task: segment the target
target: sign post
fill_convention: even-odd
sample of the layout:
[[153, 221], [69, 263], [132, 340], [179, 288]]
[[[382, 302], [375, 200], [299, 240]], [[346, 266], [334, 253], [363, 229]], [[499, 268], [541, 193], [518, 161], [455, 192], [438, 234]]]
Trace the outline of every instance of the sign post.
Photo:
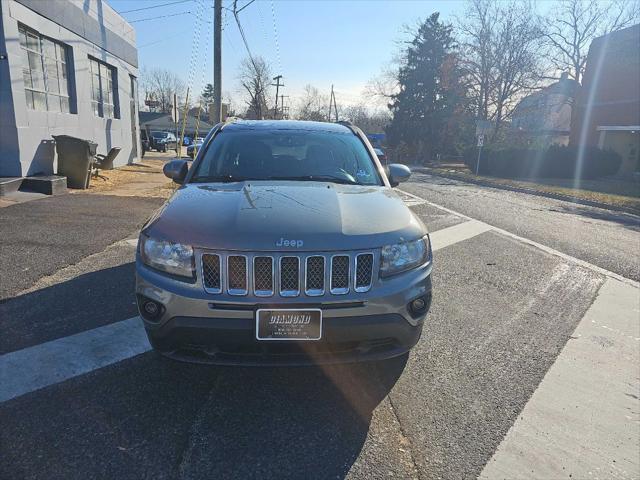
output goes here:
[[479, 170], [481, 155], [482, 148], [484, 143], [484, 134], [479, 134], [477, 137], [478, 155], [477, 161], [476, 164], [476, 176], [480, 175], [479, 174]]
[[[175, 126], [175, 131], [176, 143], [178, 142], [178, 137], [179, 139], [178, 132], [179, 110], [179, 108], [177, 102], [177, 95], [178, 94], [174, 93], [173, 98], [173, 105], [171, 111], [171, 116]], [[176, 144], [176, 149], [177, 149], [177, 145]]]
[[484, 144], [485, 134], [489, 132], [491, 128], [491, 122], [487, 120], [477, 120], [476, 125], [477, 144], [478, 150], [478, 155], [476, 165], [476, 171], [475, 173], [478, 177], [480, 168], [481, 156], [482, 148]]

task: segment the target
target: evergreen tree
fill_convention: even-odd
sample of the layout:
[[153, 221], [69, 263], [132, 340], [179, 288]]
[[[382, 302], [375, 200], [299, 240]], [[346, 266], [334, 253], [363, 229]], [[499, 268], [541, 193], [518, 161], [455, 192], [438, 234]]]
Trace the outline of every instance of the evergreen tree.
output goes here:
[[206, 84], [203, 91], [201, 95], [202, 103], [206, 106], [213, 103], [214, 95], [214, 89], [213, 84], [210, 83]]
[[434, 13], [420, 25], [404, 53], [402, 63], [398, 71], [399, 92], [393, 96], [389, 106], [394, 118], [386, 130], [389, 144], [405, 150], [407, 154], [424, 162], [435, 159], [436, 155], [455, 153], [458, 134], [463, 125], [464, 114], [466, 109], [466, 89], [463, 83], [463, 77], [456, 52], [457, 46], [452, 34], [453, 27], [439, 22], [439, 13]]

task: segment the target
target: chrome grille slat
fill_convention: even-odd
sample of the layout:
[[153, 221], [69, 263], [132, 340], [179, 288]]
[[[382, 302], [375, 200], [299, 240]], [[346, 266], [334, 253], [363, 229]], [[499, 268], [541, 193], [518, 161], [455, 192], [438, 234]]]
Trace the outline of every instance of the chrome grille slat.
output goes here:
[[359, 293], [368, 291], [372, 285], [373, 263], [373, 253], [362, 253], [355, 256], [355, 275], [354, 290]]
[[330, 292], [333, 294], [345, 294], [349, 292], [350, 261], [349, 255], [334, 255], [331, 257]]
[[280, 295], [286, 297], [298, 296], [300, 292], [300, 259], [296, 256], [284, 256], [280, 258]]
[[325, 282], [325, 260], [324, 256], [315, 255], [307, 257], [306, 261], [305, 284], [305, 293], [310, 296], [319, 296], [324, 294], [325, 288], [324, 286]]
[[222, 293], [221, 264], [221, 259], [220, 255], [214, 254], [203, 254], [201, 258], [201, 263], [203, 279], [203, 283], [205, 290], [209, 293]]
[[255, 256], [253, 260], [253, 268], [254, 294], [261, 297], [272, 296], [274, 293], [274, 261], [273, 257], [267, 256]]
[[248, 291], [248, 274], [247, 257], [243, 255], [231, 255], [227, 257], [227, 292], [231, 295], [247, 295]]

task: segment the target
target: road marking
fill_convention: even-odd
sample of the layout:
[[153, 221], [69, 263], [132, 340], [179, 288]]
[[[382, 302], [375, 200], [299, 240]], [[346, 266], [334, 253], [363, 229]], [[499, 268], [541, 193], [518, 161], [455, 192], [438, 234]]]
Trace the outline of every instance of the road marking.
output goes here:
[[28, 393], [92, 371], [146, 352], [151, 350], [140, 317], [134, 317], [129, 319], [27, 348], [0, 356], [0, 403]]
[[515, 239], [521, 242], [535, 247], [548, 253], [561, 258], [569, 262], [591, 270], [608, 277], [638, 288], [640, 286], [640, 282], [628, 278], [621, 275], [559, 251], [540, 243], [534, 241], [525, 237], [520, 236], [500, 228], [473, 218], [456, 211], [427, 200], [414, 194], [401, 190], [401, 192], [411, 197], [422, 200], [429, 205], [449, 213], [471, 221], [472, 220], [487, 225], [489, 229]]
[[[58, 383], [151, 350], [140, 317], [132, 318], [0, 356], [0, 403], [39, 389]], [[469, 239], [491, 229], [487, 225], [476, 221], [471, 221], [446, 228], [431, 234], [432, 245], [435, 250]], [[123, 240], [125, 244], [133, 246], [135, 240]]]
[[474, 237], [492, 229], [489, 225], [473, 220], [472, 220], [436, 231], [429, 235], [432, 243], [432, 249], [435, 251]]
[[[609, 277], [601, 288], [594, 302], [578, 325], [573, 335], [553, 364], [483, 471], [481, 477], [485, 479], [571, 478], [640, 478], [640, 462], [638, 456], [640, 449], [640, 310], [638, 289]], [[603, 324], [610, 328], [602, 329]]]
[[[151, 349], [139, 316], [129, 319], [0, 356], [0, 403], [39, 389], [55, 384], [146, 352]], [[516, 235], [424, 199], [408, 192], [400, 191], [407, 196], [467, 220], [466, 222], [431, 233], [433, 250], [438, 250], [474, 237], [488, 231], [496, 231], [543, 250], [567, 260], [634, 286], [639, 286], [638, 282], [631, 280], [522, 237]], [[135, 246], [136, 239], [126, 239], [119, 242], [131, 247]], [[606, 325], [600, 325], [601, 330], [605, 330]]]

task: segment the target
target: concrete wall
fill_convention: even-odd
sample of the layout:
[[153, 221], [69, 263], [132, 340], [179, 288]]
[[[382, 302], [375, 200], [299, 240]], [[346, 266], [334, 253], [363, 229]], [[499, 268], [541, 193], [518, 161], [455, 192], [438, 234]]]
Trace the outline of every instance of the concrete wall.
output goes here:
[[[7, 53], [5, 60], [0, 59], [0, 176], [20, 176], [56, 173], [57, 161], [51, 135], [66, 134], [95, 141], [98, 145], [98, 153], [105, 153], [113, 146], [122, 147], [114, 165], [122, 165], [135, 160], [140, 150], [137, 110], [132, 113], [131, 108], [137, 109], [137, 101], [131, 102], [131, 75], [138, 78], [137, 59], [130, 56], [135, 49], [135, 34], [131, 26], [102, 0], [85, 0], [81, 3], [68, 0], [49, 0], [43, 3], [30, 0], [0, 0], [1, 18], [0, 55]], [[22, 74], [22, 57], [18, 29], [19, 23], [70, 47], [70, 100], [76, 107], [76, 113], [57, 113], [27, 109]], [[120, 114], [118, 118], [108, 119], [95, 116], [91, 104], [89, 55], [105, 62], [117, 69], [117, 96]], [[127, 57], [127, 61], [110, 52]], [[54, 19], [45, 18], [42, 14], [50, 16]], [[86, 37], [102, 45], [91, 42]]]

